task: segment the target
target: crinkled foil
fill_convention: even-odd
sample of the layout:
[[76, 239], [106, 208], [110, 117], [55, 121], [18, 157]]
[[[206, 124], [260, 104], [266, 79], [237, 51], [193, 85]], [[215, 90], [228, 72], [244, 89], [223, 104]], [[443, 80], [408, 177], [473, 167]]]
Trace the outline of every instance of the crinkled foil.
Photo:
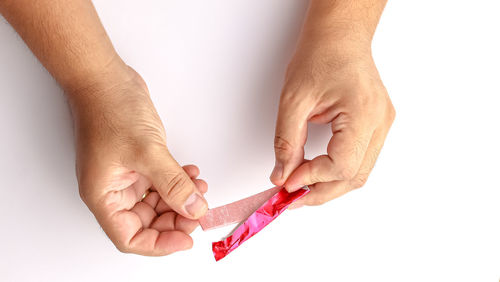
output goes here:
[[289, 193], [283, 188], [266, 202], [252, 214], [248, 217], [246, 221], [242, 224], [229, 236], [225, 239], [217, 242], [212, 242], [212, 247], [215, 259], [217, 261], [223, 258], [238, 247], [244, 242], [260, 231], [282, 213], [290, 204], [304, 196], [310, 191], [308, 187], [305, 187], [294, 192]]

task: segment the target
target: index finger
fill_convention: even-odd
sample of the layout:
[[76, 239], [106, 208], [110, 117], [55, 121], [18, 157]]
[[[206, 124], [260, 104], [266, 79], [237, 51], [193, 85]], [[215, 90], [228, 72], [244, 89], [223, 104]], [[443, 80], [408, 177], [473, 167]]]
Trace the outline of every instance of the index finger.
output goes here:
[[285, 184], [285, 188], [290, 192], [294, 191], [306, 185], [322, 182], [329, 182], [339, 180], [351, 180], [357, 173], [363, 160], [364, 156], [373, 134], [374, 130], [365, 125], [364, 121], [360, 119], [353, 119], [351, 123], [348, 117], [342, 116], [346, 114], [340, 114], [332, 123], [332, 131], [333, 135], [329, 142], [326, 155], [322, 155], [302, 164], [292, 173]]

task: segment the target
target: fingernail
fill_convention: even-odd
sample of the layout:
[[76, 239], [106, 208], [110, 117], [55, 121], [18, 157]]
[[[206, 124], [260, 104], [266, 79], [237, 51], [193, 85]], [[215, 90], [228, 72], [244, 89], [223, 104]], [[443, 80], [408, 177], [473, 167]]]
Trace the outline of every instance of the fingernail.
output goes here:
[[290, 193], [298, 190], [302, 188], [303, 187], [305, 186], [301, 184], [290, 185], [286, 185], [285, 183], [285, 189]]
[[188, 213], [195, 218], [197, 218], [204, 214], [207, 209], [207, 205], [204, 199], [199, 195], [196, 193], [194, 193], [189, 196], [185, 203], [185, 208]]
[[273, 170], [270, 178], [273, 180], [281, 180], [283, 173], [283, 166], [281, 162], [277, 162]]

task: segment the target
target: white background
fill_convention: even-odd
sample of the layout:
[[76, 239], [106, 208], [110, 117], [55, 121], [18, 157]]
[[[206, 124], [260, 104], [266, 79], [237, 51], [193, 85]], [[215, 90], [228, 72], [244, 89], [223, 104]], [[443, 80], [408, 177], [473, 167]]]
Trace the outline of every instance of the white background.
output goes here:
[[[374, 42], [374, 57], [397, 110], [397, 117], [367, 186], [322, 206], [289, 211], [222, 261], [215, 263], [211, 251], [211, 242], [220, 239], [227, 230], [208, 232], [194, 231], [194, 249], [167, 257], [151, 258], [118, 253], [79, 198], [74, 173], [74, 152], [70, 114], [61, 90], [4, 20], [0, 20], [0, 192], [0, 281], [200, 281], [500, 281], [500, 148], [500, 78], [500, 22], [498, 1], [390, 1], [382, 18]], [[275, 115], [284, 71], [293, 51], [307, 7], [307, 1], [274, 0], [270, 1], [202, 1], [114, 1], [98, 0], [95, 4], [104, 24], [120, 55], [145, 78], [167, 130], [170, 148], [180, 163], [197, 163], [209, 185], [208, 201], [213, 208], [272, 187], [268, 177], [274, 163], [272, 146]], [[313, 127], [307, 152], [309, 156], [323, 152], [328, 138], [328, 127]]]

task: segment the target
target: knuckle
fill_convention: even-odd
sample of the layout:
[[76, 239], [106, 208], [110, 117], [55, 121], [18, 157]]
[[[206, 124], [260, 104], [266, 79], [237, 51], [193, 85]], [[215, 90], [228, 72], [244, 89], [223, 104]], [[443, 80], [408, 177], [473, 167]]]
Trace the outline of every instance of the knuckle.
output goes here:
[[309, 177], [309, 182], [312, 183], [325, 182], [329, 182], [335, 179], [334, 174], [334, 167], [330, 162], [326, 163], [325, 162], [321, 163], [318, 163], [312, 162], [305, 168], [308, 168], [307, 174]]
[[288, 84], [286, 85], [285, 85], [282, 91], [280, 99], [281, 104], [285, 104], [293, 100], [296, 95], [297, 91], [298, 90], [296, 86], [293, 86], [289, 84]]
[[356, 161], [354, 160], [362, 159], [365, 153], [366, 149], [366, 141], [364, 140], [368, 140], [368, 137], [365, 136], [355, 139], [353, 142], [351, 150], [349, 153], [350, 157], [352, 162]]
[[291, 101], [295, 101], [300, 99], [301, 93], [309, 93], [315, 89], [315, 83], [314, 79], [296, 79], [293, 75], [287, 78], [285, 84], [283, 87], [281, 94], [281, 101], [284, 102]]
[[131, 249], [128, 245], [123, 242], [116, 242], [115, 245], [116, 249], [122, 253], [131, 253]]
[[126, 240], [128, 239], [117, 237], [119, 238], [115, 238], [112, 240], [117, 250], [123, 253], [130, 253], [132, 252], [132, 248], [130, 244], [131, 238], [130, 240]]
[[283, 91], [280, 98], [279, 105], [280, 109], [287, 108], [289, 107], [297, 104], [297, 96], [298, 96], [296, 91], [291, 91], [287, 89]]
[[147, 162], [149, 162], [154, 159], [158, 157], [166, 148], [166, 147], [156, 142], [144, 142], [143, 144], [139, 144], [135, 150], [134, 149], [135, 153], [136, 159], [141, 159]]
[[276, 135], [274, 141], [274, 148], [277, 154], [283, 155], [284, 154], [289, 154], [293, 151], [293, 147], [291, 143], [281, 136], [280, 135]]
[[90, 179], [86, 178], [87, 179], [80, 178], [78, 181], [78, 191], [80, 199], [91, 209], [94, 204], [95, 204], [97, 195], [96, 194], [96, 190], [95, 188], [97, 184], [92, 182]]
[[302, 82], [298, 85], [289, 85], [285, 86], [281, 94], [279, 106], [280, 110], [287, 109], [303, 110], [305, 106], [306, 106], [316, 99], [318, 94], [315, 87], [309, 82]]
[[122, 162], [140, 166], [139, 167], [139, 170], [157, 167], [162, 167], [162, 162], [165, 156], [169, 154], [167, 147], [165, 145], [155, 142], [140, 141], [128, 147], [130, 153], [126, 154], [122, 157]]
[[353, 108], [361, 110], [364, 109], [371, 107], [378, 106], [378, 100], [372, 95], [370, 95], [371, 91], [367, 90], [370, 88], [362, 86], [358, 86], [358, 87], [353, 90], [353, 92], [357, 94], [352, 96], [350, 101]]
[[363, 174], [359, 174], [353, 178], [350, 182], [352, 188], [355, 189], [363, 187], [366, 183], [368, 179], [368, 173], [361, 173]]
[[373, 150], [370, 154], [369, 152], [368, 159], [369, 165], [368, 167], [370, 171], [372, 170], [375, 165], [381, 150], [381, 149], [382, 148], [378, 147], [374, 149]]
[[393, 120], [394, 121], [396, 117], [396, 112], [395, 108], [391, 102], [389, 102], [389, 105], [387, 110], [387, 114], [389, 122], [392, 124]]
[[88, 201], [88, 197], [87, 194], [84, 190], [83, 188], [79, 188], [79, 195], [81, 200], [82, 200], [86, 205]]
[[307, 204], [311, 206], [317, 206], [325, 204], [328, 200], [323, 197], [312, 197], [308, 202]]
[[355, 170], [352, 166], [348, 165], [346, 166], [345, 166], [339, 171], [338, 176], [341, 180], [349, 180], [353, 179], [356, 175], [356, 171]]
[[163, 176], [164, 182], [164, 186], [167, 189], [166, 194], [167, 199], [176, 199], [180, 197], [183, 193], [184, 190], [187, 185], [187, 177], [181, 172], [177, 172], [169, 173], [171, 172], [166, 172], [164, 178]]
[[318, 166], [311, 163], [310, 164], [306, 166], [307, 170], [307, 174], [305, 174], [309, 176], [309, 182], [325, 182], [329, 181], [328, 176], [327, 178], [323, 172], [322, 174]]
[[95, 177], [90, 176], [88, 170], [84, 170], [77, 168], [76, 170], [78, 185], [79, 190], [78, 188], [79, 195], [82, 201], [87, 204], [87, 203], [89, 199], [89, 187], [92, 187], [93, 184], [91, 180]]

